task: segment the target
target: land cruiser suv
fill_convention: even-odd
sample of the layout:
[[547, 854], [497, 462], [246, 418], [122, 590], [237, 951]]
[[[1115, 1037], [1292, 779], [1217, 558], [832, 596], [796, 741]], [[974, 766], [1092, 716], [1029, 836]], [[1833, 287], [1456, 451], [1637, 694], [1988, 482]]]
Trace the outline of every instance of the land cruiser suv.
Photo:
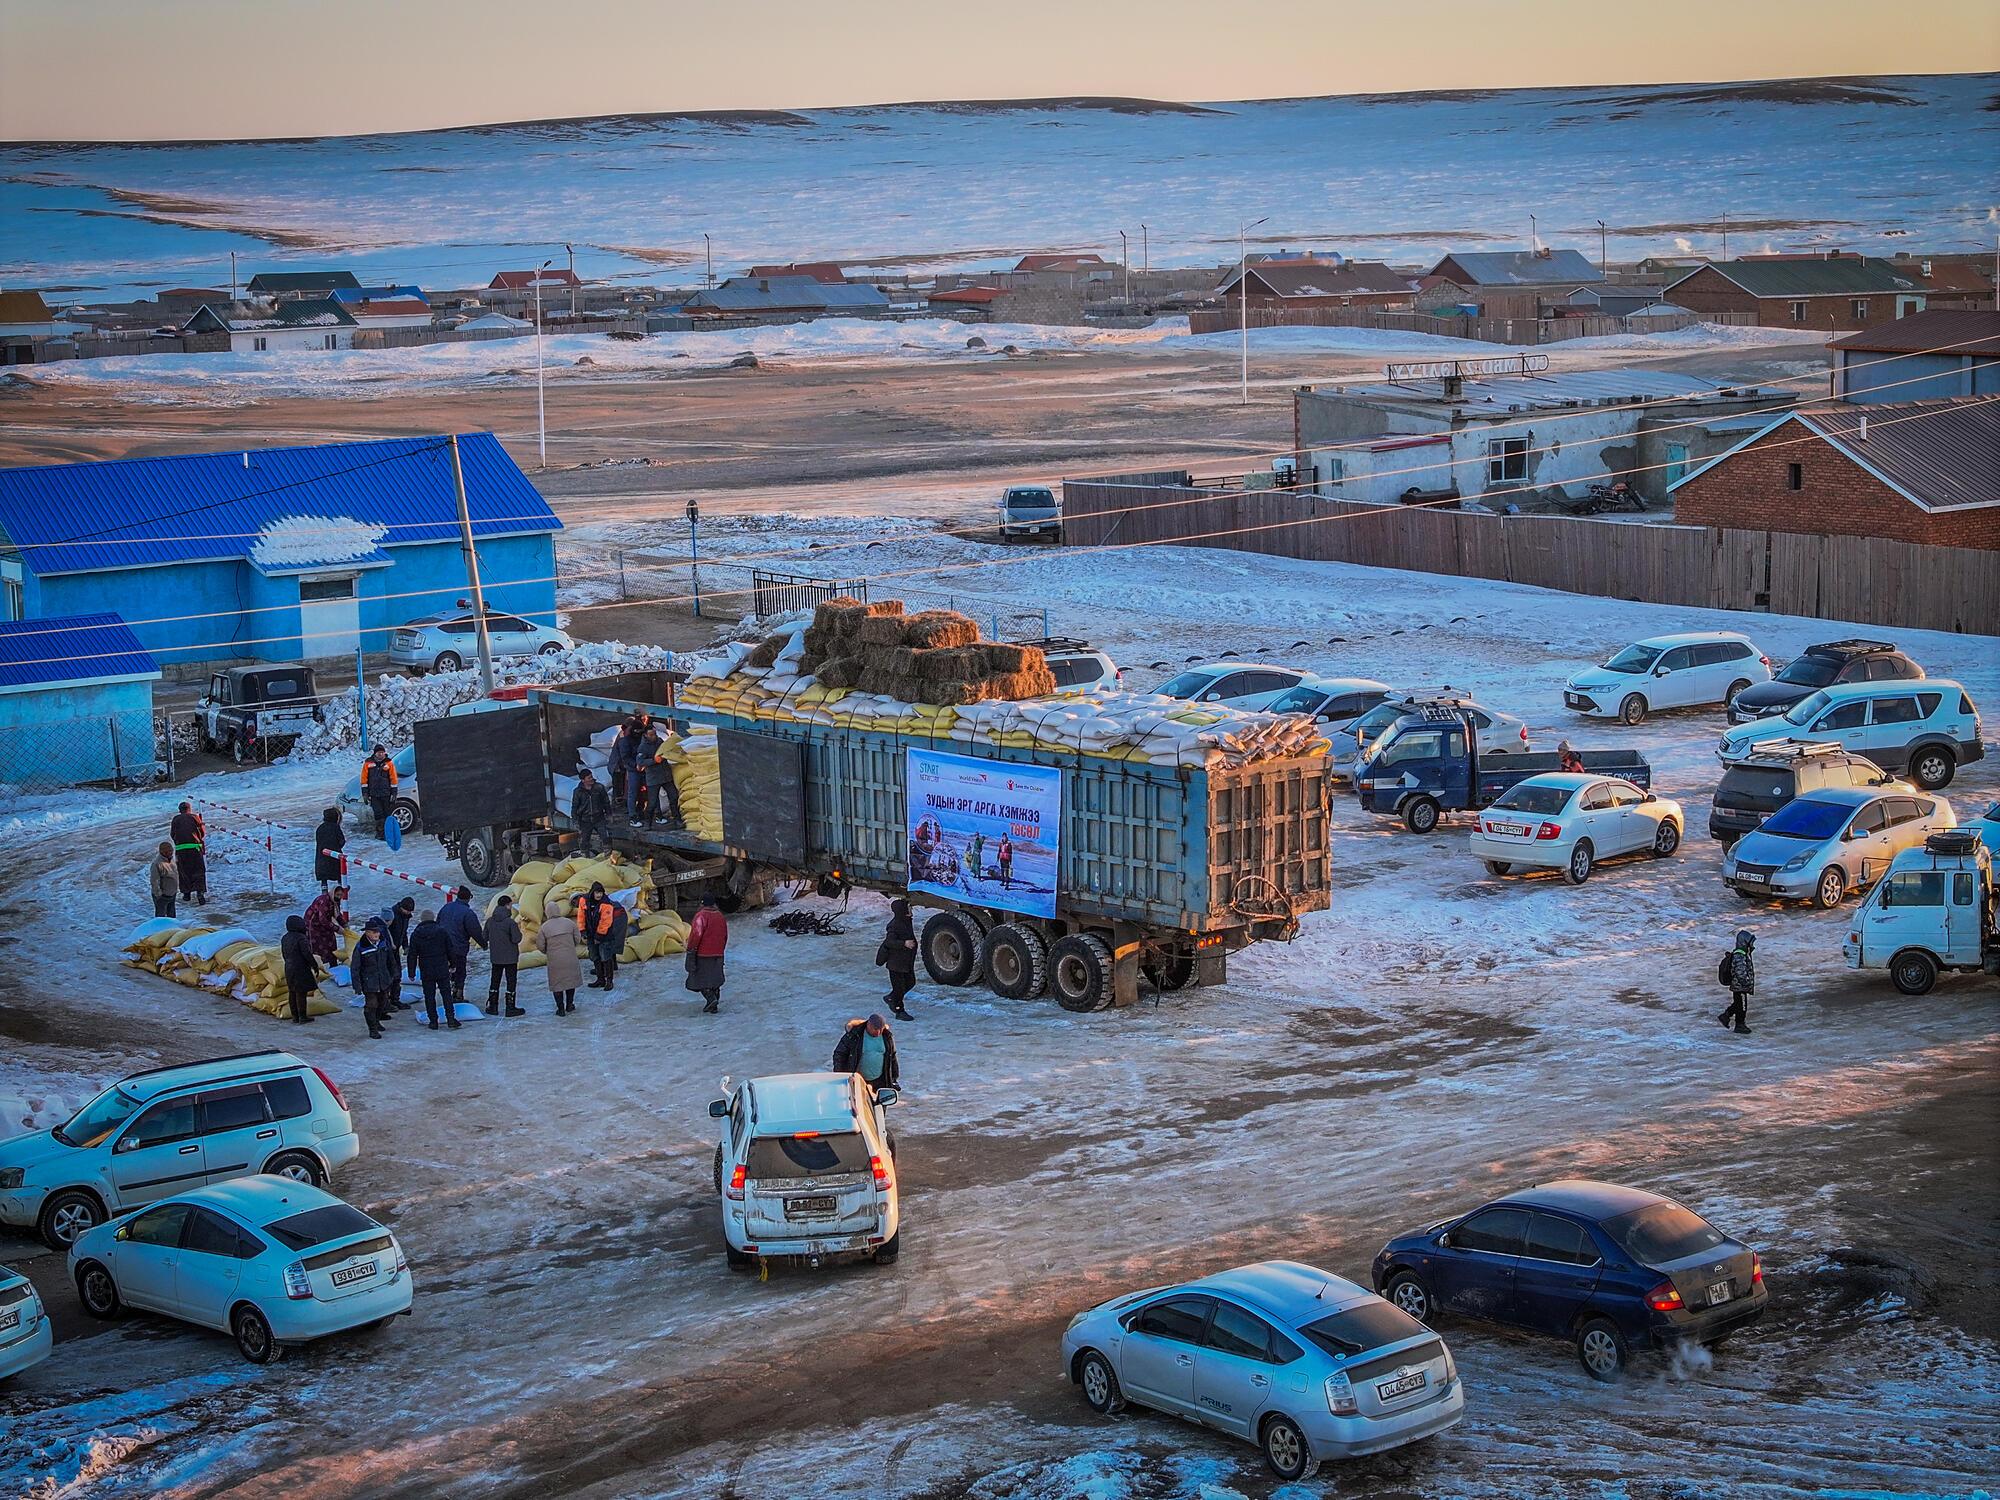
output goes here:
[[118, 1214], [199, 1186], [266, 1172], [323, 1187], [334, 1169], [358, 1155], [358, 1137], [338, 1087], [322, 1072], [289, 1053], [268, 1050], [136, 1073], [99, 1093], [60, 1127], [0, 1142], [0, 1224], [36, 1230], [50, 1247], [65, 1252], [84, 1231]]
[[1710, 835], [1728, 847], [1799, 795], [1831, 787], [1898, 787], [1903, 786], [1874, 762], [1843, 749], [1838, 743], [1776, 737], [1754, 742], [1727, 764], [1712, 799], [1709, 826]]
[[1924, 791], [1938, 791], [1951, 784], [1958, 766], [1985, 757], [1980, 719], [1966, 691], [1956, 681], [1928, 680], [1837, 685], [1816, 691], [1798, 702], [1780, 718], [1761, 720], [1725, 731], [1718, 746], [1718, 757], [1727, 763], [1756, 741], [1791, 733], [1834, 742], [1892, 772], [1908, 772], [1909, 779]]
[[1817, 689], [1841, 684], [1923, 679], [1924, 669], [1888, 642], [1853, 639], [1808, 646], [1803, 653], [1786, 664], [1772, 679], [1743, 689], [1728, 704], [1728, 719], [1732, 725], [1779, 715]]

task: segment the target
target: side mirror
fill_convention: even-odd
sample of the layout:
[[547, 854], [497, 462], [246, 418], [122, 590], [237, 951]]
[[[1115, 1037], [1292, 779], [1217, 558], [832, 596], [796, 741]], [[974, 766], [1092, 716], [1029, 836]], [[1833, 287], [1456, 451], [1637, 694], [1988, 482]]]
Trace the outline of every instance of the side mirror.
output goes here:
[[894, 1087], [884, 1087], [876, 1090], [874, 1095], [876, 1104], [885, 1107], [897, 1103], [900, 1096], [900, 1090]]
[[720, 1119], [728, 1118], [731, 1110], [730, 1100], [724, 1099], [718, 1099], [710, 1102], [708, 1106], [708, 1113], [711, 1118]]
[[1434, 1242], [1437, 1247], [1442, 1248], [1450, 1248], [1452, 1244], [1450, 1234], [1447, 1232], [1438, 1236]]
[[136, 1137], [126, 1136], [115, 1143], [113, 1150], [114, 1154], [124, 1154], [136, 1149], [139, 1144]]
[[1661, 666], [1654, 669], [1653, 675], [1656, 677], [1662, 677], [1669, 674], [1670, 669], [1664, 666]]
[[1658, 800], [1655, 794], [1648, 791], [1643, 794], [1642, 802], [1651, 803]]

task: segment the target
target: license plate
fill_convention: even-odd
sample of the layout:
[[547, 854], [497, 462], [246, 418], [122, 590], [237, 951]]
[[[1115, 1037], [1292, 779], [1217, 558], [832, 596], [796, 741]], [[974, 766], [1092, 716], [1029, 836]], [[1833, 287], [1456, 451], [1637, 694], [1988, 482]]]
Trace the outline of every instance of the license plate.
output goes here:
[[1565, 700], [1566, 706], [1573, 707], [1578, 707], [1582, 706], [1584, 700], [1579, 695], [1571, 693], [1565, 693]]
[[1748, 884], [1762, 884], [1767, 883], [1768, 877], [1761, 873], [1743, 873], [1738, 876], [1739, 881]]
[[832, 1216], [836, 1211], [836, 1201], [832, 1196], [791, 1198], [785, 1201], [785, 1216], [789, 1219], [824, 1217]]
[[1490, 832], [1512, 836], [1524, 836], [1529, 830], [1522, 825], [1503, 823], [1488, 824]]
[[1384, 1401], [1391, 1400], [1425, 1388], [1427, 1384], [1427, 1372], [1420, 1372], [1391, 1381], [1379, 1383], [1377, 1387], [1378, 1398]]
[[1722, 1281], [1708, 1285], [1707, 1296], [1710, 1305], [1718, 1305], [1730, 1300], [1731, 1295], [1732, 1283], [1728, 1281]]
[[18, 1307], [0, 1314], [0, 1330], [10, 1329], [18, 1325], [20, 1318], [20, 1311]]
[[332, 1283], [337, 1286], [349, 1285], [372, 1277], [378, 1273], [380, 1263], [372, 1260], [365, 1263], [345, 1267], [333, 1272], [331, 1276]]

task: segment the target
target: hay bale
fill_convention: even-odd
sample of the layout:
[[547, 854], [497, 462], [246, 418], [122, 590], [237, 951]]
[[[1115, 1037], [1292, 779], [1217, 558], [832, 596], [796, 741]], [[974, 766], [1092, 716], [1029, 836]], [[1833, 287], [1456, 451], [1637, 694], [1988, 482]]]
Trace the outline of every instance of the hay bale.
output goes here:
[[852, 656], [829, 658], [820, 664], [815, 675], [817, 683], [829, 689], [850, 689], [856, 687], [863, 669], [863, 663], [860, 658]]
[[987, 685], [992, 699], [1004, 701], [1019, 701], [1053, 694], [1056, 687], [1052, 672], [1044, 664], [1018, 672], [994, 675]]
[[921, 677], [918, 664], [919, 653], [907, 646], [898, 646], [887, 653], [887, 659], [884, 664], [890, 670], [901, 676], [910, 677]]
[[778, 655], [788, 642], [788, 637], [773, 635], [766, 638], [754, 648], [747, 659], [747, 666], [754, 668], [768, 668], [775, 664]]
[[961, 613], [945, 610], [929, 610], [907, 618], [904, 636], [905, 644], [920, 650], [951, 648], [970, 645], [978, 639], [978, 629], [975, 623]]
[[904, 606], [901, 600], [882, 600], [866, 605], [865, 609], [868, 617], [879, 618], [895, 617], [899, 619], [904, 616]]
[[1045, 658], [1039, 648], [992, 642], [981, 642], [976, 648], [983, 656], [991, 675], [1007, 675], [1045, 666]]
[[854, 629], [853, 639], [862, 645], [884, 647], [894, 647], [901, 644], [904, 625], [901, 615], [871, 616], [861, 619]]
[[820, 603], [815, 610], [813, 626], [829, 632], [837, 632], [841, 624], [850, 617], [859, 618], [866, 614], [867, 606], [861, 601], [849, 596], [837, 596]]
[[914, 664], [914, 675], [928, 682], [954, 681], [968, 683], [982, 681], [992, 675], [984, 656], [974, 645], [911, 652]]
[[903, 680], [885, 667], [866, 662], [859, 673], [855, 685], [860, 692], [896, 697], [895, 687]]
[[989, 684], [927, 679], [917, 679], [918, 696], [910, 701], [939, 706], [961, 706], [983, 700]]
[[807, 660], [823, 660], [830, 652], [834, 642], [831, 632], [816, 624], [807, 628], [804, 633], [804, 655]]

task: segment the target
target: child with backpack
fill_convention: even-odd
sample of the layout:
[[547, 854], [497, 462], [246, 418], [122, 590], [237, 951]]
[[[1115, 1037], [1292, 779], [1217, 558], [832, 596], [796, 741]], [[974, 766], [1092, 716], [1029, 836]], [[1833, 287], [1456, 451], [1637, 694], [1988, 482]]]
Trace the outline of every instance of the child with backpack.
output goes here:
[[1737, 1034], [1748, 1035], [1751, 1031], [1747, 1024], [1747, 998], [1756, 990], [1752, 952], [1755, 942], [1754, 934], [1746, 930], [1738, 931], [1735, 947], [1720, 958], [1717, 970], [1718, 983], [1728, 986], [1732, 995], [1731, 1005], [1718, 1015], [1718, 1022], [1726, 1027], [1732, 1026]]

